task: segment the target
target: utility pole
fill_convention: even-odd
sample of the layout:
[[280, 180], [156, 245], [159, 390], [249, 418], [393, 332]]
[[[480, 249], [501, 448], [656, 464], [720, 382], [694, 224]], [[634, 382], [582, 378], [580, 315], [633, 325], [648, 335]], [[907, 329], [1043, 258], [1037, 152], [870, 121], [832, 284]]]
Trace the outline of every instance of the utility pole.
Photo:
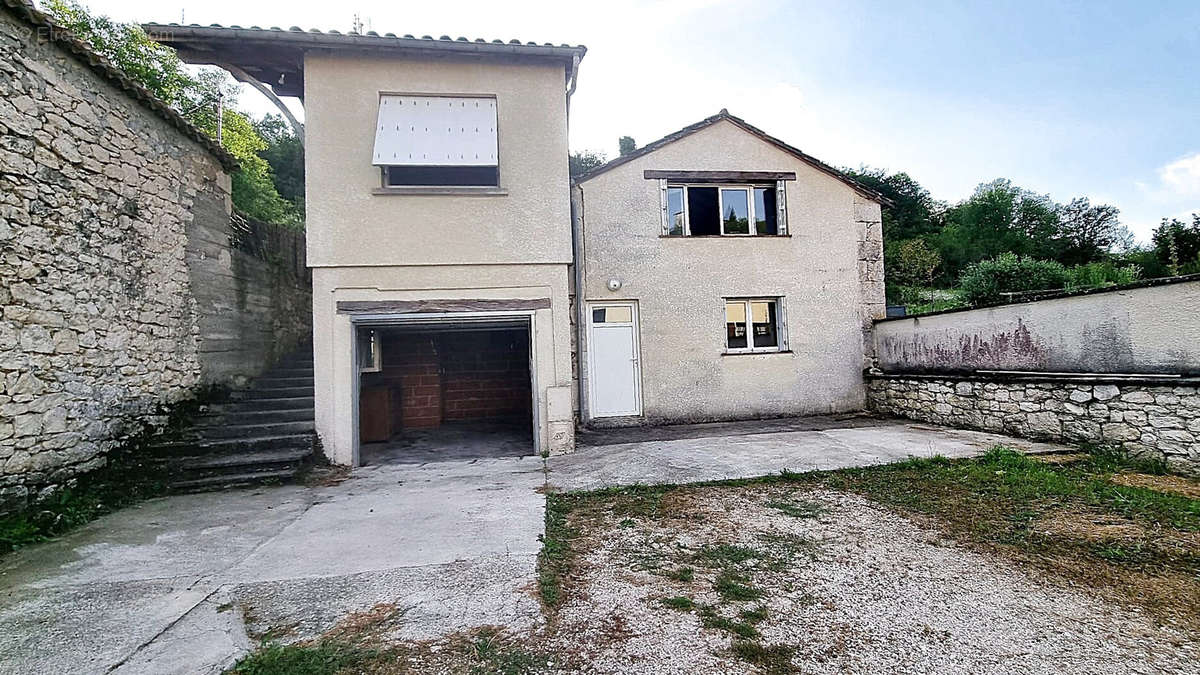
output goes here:
[[218, 89], [217, 98], [217, 138], [218, 144], [222, 144], [223, 130], [223, 101], [224, 95], [222, 90]]

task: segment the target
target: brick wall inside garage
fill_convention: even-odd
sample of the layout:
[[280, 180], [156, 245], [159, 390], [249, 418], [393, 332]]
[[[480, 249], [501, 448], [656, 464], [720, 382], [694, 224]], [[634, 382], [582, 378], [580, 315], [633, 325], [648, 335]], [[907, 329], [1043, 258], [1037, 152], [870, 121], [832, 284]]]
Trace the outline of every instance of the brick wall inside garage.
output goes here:
[[446, 333], [439, 338], [439, 347], [443, 368], [443, 407], [445, 420], [460, 420], [523, 416], [531, 414], [531, 388], [528, 367], [528, 346], [524, 332], [506, 332]]
[[381, 335], [383, 371], [378, 373], [365, 373], [362, 377], [363, 387], [388, 386], [392, 391], [392, 425], [394, 429], [436, 428], [444, 422], [523, 416], [531, 415], [531, 387], [528, 366], [527, 335], [522, 331], [496, 331], [413, 333], [386, 330]]

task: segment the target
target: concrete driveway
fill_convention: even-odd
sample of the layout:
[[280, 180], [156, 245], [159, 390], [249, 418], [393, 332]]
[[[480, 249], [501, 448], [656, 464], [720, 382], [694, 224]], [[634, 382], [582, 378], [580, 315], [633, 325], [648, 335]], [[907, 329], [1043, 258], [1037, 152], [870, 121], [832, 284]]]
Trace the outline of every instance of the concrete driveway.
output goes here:
[[57, 541], [19, 552], [0, 562], [0, 673], [218, 673], [251, 647], [240, 611], [244, 605], [250, 630], [294, 626], [292, 635], [316, 635], [347, 614], [370, 609], [378, 603], [395, 603], [403, 614], [402, 636], [422, 638], [486, 623], [530, 627], [541, 615], [538, 601], [526, 588], [533, 578], [544, 517], [543, 463], [536, 457], [365, 467], [340, 484], [314, 488], [289, 486], [160, 498], [107, 516]]
[[401, 612], [398, 636], [425, 638], [485, 624], [530, 628], [542, 618], [534, 589], [536, 557], [544, 520], [543, 487], [568, 490], [637, 483], [687, 482], [884, 463], [915, 455], [972, 456], [1001, 441], [1033, 452], [1058, 448], [998, 436], [860, 417], [822, 418], [616, 431], [585, 436], [577, 453], [543, 462], [538, 457], [465, 459], [419, 464], [385, 464], [357, 469], [347, 481], [324, 487], [291, 486], [167, 497], [108, 515], [61, 539], [20, 552], [0, 561], [0, 673], [218, 673], [255, 644], [248, 633], [288, 627], [290, 637], [318, 635], [347, 615], [390, 602]]

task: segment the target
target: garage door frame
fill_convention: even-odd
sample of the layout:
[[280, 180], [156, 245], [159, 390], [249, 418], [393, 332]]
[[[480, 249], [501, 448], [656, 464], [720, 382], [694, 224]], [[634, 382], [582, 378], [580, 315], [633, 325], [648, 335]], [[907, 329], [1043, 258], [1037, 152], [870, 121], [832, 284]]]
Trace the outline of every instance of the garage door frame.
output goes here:
[[351, 331], [351, 353], [350, 366], [352, 374], [352, 428], [353, 466], [359, 466], [361, 449], [359, 417], [359, 408], [361, 392], [361, 374], [358, 367], [359, 360], [357, 332], [360, 327], [416, 326], [425, 325], [436, 326], [450, 324], [465, 326], [494, 327], [500, 324], [514, 324], [511, 328], [524, 328], [529, 342], [529, 368], [532, 404], [531, 418], [534, 450], [535, 455], [542, 455], [541, 412], [539, 398], [535, 329], [535, 309], [523, 310], [401, 313], [363, 313], [350, 315]]

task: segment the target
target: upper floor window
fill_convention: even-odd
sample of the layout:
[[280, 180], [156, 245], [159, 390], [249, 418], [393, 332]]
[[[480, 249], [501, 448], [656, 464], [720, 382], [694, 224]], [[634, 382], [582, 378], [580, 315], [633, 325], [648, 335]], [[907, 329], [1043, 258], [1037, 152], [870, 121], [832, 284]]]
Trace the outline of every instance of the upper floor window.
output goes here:
[[497, 118], [497, 103], [494, 97], [472, 97], [381, 95], [372, 162], [381, 168], [384, 187], [428, 186], [473, 187], [497, 187], [499, 183]]
[[742, 236], [786, 234], [786, 219], [782, 201], [779, 197], [783, 192], [782, 181], [769, 185], [720, 184], [674, 184], [662, 180], [664, 211], [663, 233], [669, 236]]

